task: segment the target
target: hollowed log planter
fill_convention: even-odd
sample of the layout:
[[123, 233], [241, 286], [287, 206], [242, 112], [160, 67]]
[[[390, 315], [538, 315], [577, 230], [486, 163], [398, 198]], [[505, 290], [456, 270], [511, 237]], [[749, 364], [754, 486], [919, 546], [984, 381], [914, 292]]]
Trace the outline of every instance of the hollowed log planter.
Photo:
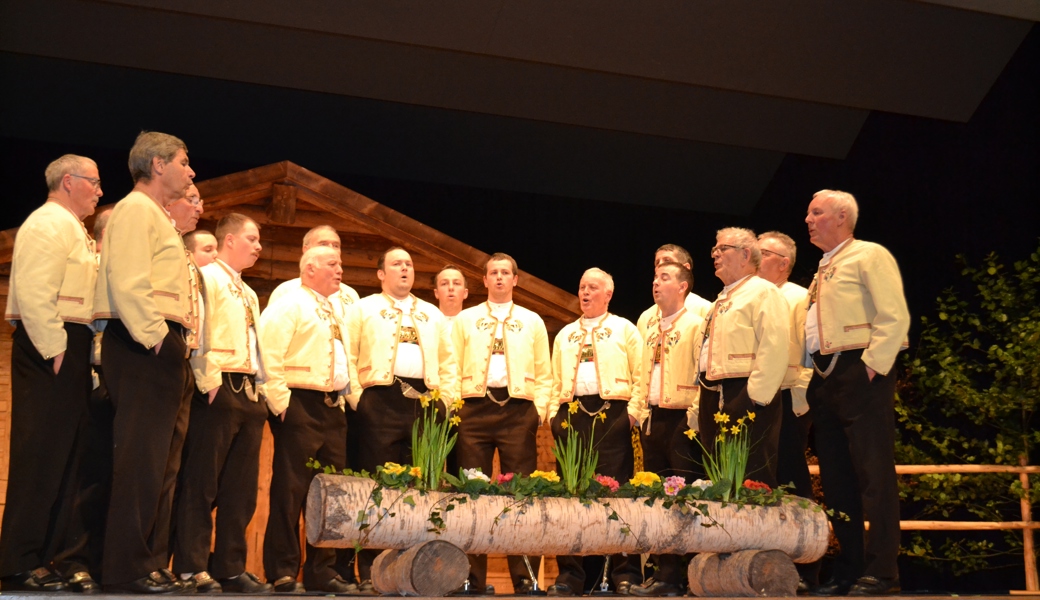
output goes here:
[[[781, 550], [795, 562], [806, 563], [819, 559], [826, 551], [829, 531], [826, 514], [813, 503], [802, 509], [801, 499], [774, 507], [744, 506], [707, 502], [709, 519], [695, 512], [684, 514], [675, 506], [665, 509], [659, 499], [649, 508], [642, 499], [605, 499], [586, 506], [574, 498], [534, 498], [522, 510], [511, 496], [482, 496], [459, 503], [460, 494], [382, 489], [382, 507], [372, 506], [371, 495], [376, 485], [372, 480], [354, 477], [320, 474], [312, 480], [307, 501], [306, 526], [309, 543], [321, 547], [352, 548], [357, 541], [367, 548], [406, 549], [425, 541], [438, 539], [451, 543], [470, 554], [593, 555], [620, 553], [683, 554], [693, 552], [729, 553], [744, 550]], [[433, 532], [429, 516], [438, 510], [445, 525], [440, 533]], [[362, 532], [358, 518], [362, 510], [369, 527]], [[409, 495], [416, 506], [410, 506], [401, 500]], [[453, 497], [454, 510], [444, 510]], [[619, 519], [609, 519], [614, 510]]]

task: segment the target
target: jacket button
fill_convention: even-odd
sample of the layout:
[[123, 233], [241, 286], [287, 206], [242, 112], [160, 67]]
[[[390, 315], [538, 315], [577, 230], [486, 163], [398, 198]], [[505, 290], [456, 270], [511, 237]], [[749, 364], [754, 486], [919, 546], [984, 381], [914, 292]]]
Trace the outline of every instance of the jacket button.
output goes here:
[[609, 394], [611, 393], [609, 389], [606, 389], [602, 391], [605, 394]]

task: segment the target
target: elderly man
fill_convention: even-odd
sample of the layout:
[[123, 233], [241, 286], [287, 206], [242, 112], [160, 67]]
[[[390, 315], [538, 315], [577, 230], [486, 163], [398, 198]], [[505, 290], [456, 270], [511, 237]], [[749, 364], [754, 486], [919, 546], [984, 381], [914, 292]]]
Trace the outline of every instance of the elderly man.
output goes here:
[[[348, 398], [358, 429], [358, 463], [351, 468], [375, 472], [377, 466], [389, 461], [403, 464], [411, 462], [411, 432], [414, 421], [423, 412], [418, 397], [427, 391], [442, 390], [446, 405], [456, 389], [457, 370], [448, 326], [438, 308], [410, 294], [415, 277], [411, 256], [402, 248], [394, 247], [381, 254], [377, 264], [377, 274], [383, 292], [362, 298], [347, 314], [347, 324], [351, 345], [351, 394]], [[358, 569], [361, 579], [360, 592], [374, 593], [371, 584], [371, 564], [378, 552], [366, 549], [359, 554]]]
[[[173, 570], [185, 580], [193, 580], [198, 592], [266, 593], [272, 588], [245, 570], [246, 548], [245, 530], [255, 511], [260, 446], [268, 409], [257, 400], [256, 385], [263, 382], [263, 362], [255, 326], [260, 317], [256, 293], [242, 280], [241, 272], [253, 266], [261, 251], [259, 228], [253, 220], [234, 212], [220, 219], [216, 231], [219, 238], [217, 260], [201, 269], [205, 291], [206, 324], [198, 355], [192, 359], [198, 392], [193, 399], [176, 504]], [[210, 554], [210, 542], [214, 529], [211, 512], [215, 505], [218, 509], [214, 552]]]
[[[453, 326], [452, 335], [459, 366], [459, 394], [465, 401], [460, 416], [457, 459], [461, 468], [479, 468], [488, 475], [492, 472], [494, 453], [498, 451], [501, 471], [529, 474], [537, 469], [537, 429], [547, 414], [552, 384], [551, 358], [545, 324], [537, 314], [513, 303], [513, 291], [518, 282], [517, 264], [513, 258], [503, 252], [491, 255], [485, 266], [484, 284], [488, 291], [488, 302], [460, 312]], [[521, 556], [511, 556], [507, 559], [515, 593], [526, 593], [532, 588], [533, 582]], [[486, 584], [486, 555], [471, 556], [470, 586], [477, 591], [494, 592]]]
[[[632, 322], [607, 312], [614, 289], [613, 277], [599, 268], [591, 268], [584, 273], [579, 284], [578, 296], [583, 315], [576, 321], [565, 326], [555, 338], [552, 356], [553, 382], [548, 415], [555, 439], [566, 439], [571, 430], [586, 440], [593, 439], [599, 455], [597, 472], [623, 482], [632, 476], [634, 468], [631, 429], [640, 419], [643, 408], [642, 338]], [[556, 556], [560, 574], [548, 591], [549, 595], [580, 595], [584, 592], [585, 572], [581, 556]], [[611, 556], [611, 579], [618, 593], [627, 594], [633, 583], [641, 583], [641, 570], [638, 558], [618, 554]], [[570, 402], [577, 402], [576, 410], [568, 410]], [[569, 428], [563, 428], [564, 421], [569, 421]]]
[[761, 254], [754, 233], [747, 229], [727, 228], [718, 231], [716, 245], [711, 251], [717, 276], [724, 286], [703, 325], [697, 360], [702, 388], [699, 415], [699, 434], [701, 442], [709, 452], [713, 451], [719, 429], [715, 414], [722, 413], [730, 424], [753, 412], [756, 417], [748, 423], [751, 447], [746, 470], [748, 477], [776, 487], [776, 465], [781, 413], [780, 388], [788, 371], [790, 340], [790, 308], [776, 286], [755, 275], [761, 262]]
[[466, 279], [460, 268], [452, 264], [448, 264], [439, 271], [433, 278], [434, 290], [434, 295], [438, 302], [439, 308], [448, 323], [453, 323], [454, 319], [463, 309], [463, 303], [468, 297], [468, 288]]
[[[48, 193], [46, 202], [29, 216], [18, 232], [13, 250], [9, 296], [4, 317], [15, 326], [11, 358], [12, 404], [9, 477], [0, 544], [0, 591], [63, 591], [67, 587], [60, 575], [49, 570], [57, 542], [65, 532], [58, 529], [59, 517], [70, 510], [61, 477], [75, 463], [74, 440], [87, 407], [91, 388], [90, 364], [93, 334], [90, 325], [97, 268], [93, 242], [81, 220], [92, 213], [102, 192], [96, 163], [87, 157], [66, 154], [50, 164], [45, 171]], [[98, 591], [92, 580], [90, 591]]]
[[308, 546], [303, 569], [303, 586], [296, 579], [300, 566], [300, 520], [310, 483], [316, 472], [306, 465], [311, 458], [339, 470], [345, 465], [347, 424], [343, 410], [345, 394], [350, 392], [349, 369], [351, 342], [330, 298], [339, 291], [342, 271], [339, 250], [316, 245], [304, 253], [300, 263], [302, 284], [292, 288], [276, 303], [267, 306], [260, 318], [259, 342], [267, 378], [265, 386], [268, 407], [274, 416], [270, 421], [275, 443], [271, 489], [271, 508], [264, 542], [263, 557], [266, 575], [277, 593], [299, 594], [309, 590], [333, 593], [357, 591], [339, 577], [334, 568], [335, 550]]
[[[804, 326], [806, 310], [807, 289], [788, 280], [795, 264], [797, 248], [794, 240], [787, 235], [777, 231], [771, 231], [758, 235], [758, 242], [762, 257], [758, 273], [760, 277], [776, 285], [784, 296], [791, 310], [791, 328], [787, 374], [781, 387], [782, 411], [777, 464], [777, 479], [780, 484], [793, 484], [795, 492], [802, 497], [812, 498], [813, 490], [805, 454], [812, 420], [806, 399], [806, 392], [813, 370], [802, 366], [804, 351]], [[820, 561], [809, 564], [796, 564], [800, 577], [799, 590], [805, 592], [818, 583]]]
[[[335, 229], [328, 225], [319, 225], [309, 230], [304, 236], [301, 249], [304, 253], [311, 248], [320, 246], [334, 248], [337, 252], [341, 251], [341, 240]], [[346, 311], [358, 301], [359, 296], [353, 288], [341, 282], [337, 293], [330, 297], [337, 311], [337, 314], [341, 320], [346, 320]], [[289, 290], [300, 285], [301, 281], [297, 278], [283, 282], [272, 291], [268, 301], [269, 305], [274, 303]]]
[[183, 141], [173, 136], [156, 132], [142, 132], [130, 152], [129, 165], [135, 185], [133, 191], [116, 205], [108, 225], [94, 305], [94, 317], [104, 329], [101, 361], [115, 408], [113, 477], [104, 548], [104, 582], [109, 590], [136, 593], [171, 593], [183, 588], [166, 568], [173, 493], [180, 462], [182, 439], [177, 429], [187, 377], [185, 335], [198, 325], [198, 306], [189, 281], [189, 262], [179, 235], [165, 207], [184, 197], [194, 177]]
[[[892, 255], [880, 245], [853, 239], [859, 208], [852, 194], [824, 189], [813, 196], [806, 219], [811, 243], [825, 252], [809, 292], [809, 306], [805, 323], [806, 351], [816, 372], [806, 393], [814, 418], [816, 443], [824, 495], [828, 507], [849, 515], [849, 521], [836, 519], [831, 522], [841, 547], [831, 580], [811, 590], [814, 595], [886, 595], [900, 590], [897, 561], [900, 538], [898, 492], [894, 464], [894, 398], [896, 375], [892, 371], [898, 352], [906, 346], [910, 320], [898, 267]], [[870, 517], [870, 530], [864, 547], [864, 512]]]
[[[697, 427], [696, 411], [700, 390], [697, 384], [694, 356], [698, 338], [697, 334], [703, 321], [700, 315], [685, 306], [685, 301], [693, 281], [692, 273], [685, 265], [669, 261], [656, 265], [653, 285], [654, 311], [640, 319], [638, 329], [643, 339], [641, 372], [643, 389], [642, 396], [646, 399], [640, 433], [645, 471], [654, 472], [662, 477], [681, 476], [691, 481], [703, 473], [695, 458], [699, 455], [694, 444], [684, 433]], [[674, 596], [682, 593], [685, 576], [680, 555], [654, 555], [652, 559], [658, 570], [641, 585], [630, 587], [630, 594], [640, 596]]]

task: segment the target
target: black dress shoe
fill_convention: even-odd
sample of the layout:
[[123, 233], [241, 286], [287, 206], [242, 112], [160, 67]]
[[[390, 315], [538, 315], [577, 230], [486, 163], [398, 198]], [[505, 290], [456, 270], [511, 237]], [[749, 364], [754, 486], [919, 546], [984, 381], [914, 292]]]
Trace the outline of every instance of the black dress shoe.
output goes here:
[[238, 576], [218, 580], [224, 593], [267, 594], [271, 593], [273, 589], [273, 585], [261, 582], [260, 578], [256, 575], [249, 572], [244, 572]]
[[348, 582], [338, 575], [332, 579], [315, 587], [316, 590], [330, 594], [340, 594], [338, 595], [355, 594], [358, 592], [358, 585]]
[[187, 590], [192, 587], [195, 593], [206, 594], [219, 593], [223, 592], [221, 584], [211, 577], [207, 571], [201, 571], [193, 574], [191, 578], [186, 580], [181, 579], [182, 584], [186, 593], [193, 593]]
[[617, 584], [616, 589], [617, 594], [622, 595], [630, 595], [630, 590], [635, 584], [629, 581], [622, 581]]
[[564, 583], [551, 585], [547, 589], [547, 596], [580, 596], [581, 592], [573, 590], [570, 585]]
[[514, 594], [528, 594], [534, 589], [534, 585], [533, 581], [529, 578], [525, 577], [521, 577], [518, 581], [514, 583]]
[[81, 571], [72, 575], [68, 580], [68, 586], [70, 590], [76, 593], [87, 594], [96, 594], [101, 592], [101, 586], [91, 576], [87, 571]]
[[274, 593], [283, 594], [292, 594], [297, 595], [306, 593], [305, 587], [292, 576], [285, 576], [279, 578], [273, 582], [273, 589]]
[[0, 578], [0, 591], [6, 592], [17, 591], [48, 592], [60, 592], [68, 590], [65, 581], [57, 574], [44, 567], [40, 567], [33, 570]]
[[848, 596], [881, 596], [897, 594], [901, 591], [900, 582], [898, 578], [879, 578], [872, 576], [862, 576], [851, 587], [848, 592]]
[[677, 596], [682, 595], [682, 591], [678, 585], [657, 581], [648, 580], [644, 585], [636, 586], [632, 586], [628, 595], [650, 597]]
[[819, 584], [810, 588], [809, 594], [813, 596], [842, 596], [847, 595], [854, 582], [852, 581], [833, 578], [824, 583]]
[[147, 576], [130, 582], [117, 584], [109, 584], [105, 586], [105, 591], [112, 593], [151, 594], [173, 594], [182, 593], [183, 588], [174, 581], [167, 578], [164, 574], [159, 571], [155, 571]]

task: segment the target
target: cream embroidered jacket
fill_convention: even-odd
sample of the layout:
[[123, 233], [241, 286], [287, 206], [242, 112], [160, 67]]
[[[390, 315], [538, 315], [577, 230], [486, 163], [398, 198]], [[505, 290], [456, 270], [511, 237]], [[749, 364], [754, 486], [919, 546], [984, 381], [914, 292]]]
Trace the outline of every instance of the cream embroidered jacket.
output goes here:
[[278, 302], [267, 306], [260, 316], [258, 332], [258, 342], [263, 351], [262, 359], [267, 380], [264, 386], [268, 406], [273, 415], [280, 415], [289, 405], [291, 388], [296, 388], [330, 392], [336, 391], [333, 386], [335, 375], [335, 334], [337, 330], [347, 356], [347, 364], [351, 363], [351, 344], [346, 329], [332, 310], [331, 305], [326, 306], [315, 292], [303, 286], [288, 291]]
[[[509, 315], [504, 319], [502, 337], [507, 368], [509, 397], [533, 401], [540, 418], [544, 421], [548, 411], [553, 378], [547, 332], [543, 321], [539, 315], [513, 303]], [[487, 395], [487, 381], [498, 321], [491, 313], [490, 305], [486, 302], [459, 312], [454, 322], [452, 334], [459, 365], [459, 389], [462, 399]]]
[[[752, 274], [731, 289], [720, 294], [702, 327], [701, 336], [707, 335], [708, 358], [705, 384], [710, 385], [724, 378], [748, 377], [748, 396], [759, 405], [769, 404], [779, 390], [787, 372], [790, 342], [790, 308], [777, 286]], [[702, 344], [698, 344], [695, 360], [699, 365]]]
[[13, 250], [5, 319], [11, 322], [20, 321], [37, 351], [46, 359], [50, 359], [66, 350], [67, 342], [64, 322], [91, 324], [98, 265], [91, 240], [79, 219], [68, 209], [56, 202], [48, 201], [31, 213], [17, 233]]
[[[351, 394], [347, 398], [352, 408], [356, 407], [363, 389], [375, 385], [390, 385], [394, 380], [394, 366], [401, 333], [403, 313], [385, 293], [369, 295], [358, 301], [345, 317], [351, 342], [350, 365]], [[412, 319], [422, 354], [424, 381], [428, 389], [454, 393], [457, 379], [457, 367], [450, 334], [450, 326], [438, 308], [413, 296]], [[445, 404], [450, 404], [451, 398], [443, 397]]]
[[[656, 356], [660, 356], [661, 370], [659, 407], [671, 409], [691, 409], [692, 417], [691, 423], [696, 423], [696, 412], [698, 408], [700, 388], [697, 379], [695, 352], [701, 341], [699, 331], [703, 318], [684, 307], [669, 325], [662, 328], [663, 321], [660, 309], [655, 305], [651, 314], [645, 319], [641, 318], [638, 328], [643, 340], [641, 367], [643, 398], [648, 398]], [[644, 401], [643, 418], [649, 408], [648, 401]]]
[[150, 349], [163, 340], [168, 332], [166, 320], [174, 321], [188, 328], [193, 328], [197, 317], [192, 311], [187, 258], [182, 241], [166, 212], [145, 193], [134, 191], [117, 203], [109, 219], [102, 251], [94, 304], [94, 320], [120, 318], [134, 340]]
[[[257, 383], [263, 383], [265, 378], [251, 358], [249, 334], [250, 325], [260, 323], [259, 303], [256, 294], [247, 284], [236, 278], [233, 270], [219, 259], [200, 269], [205, 289], [205, 326], [199, 353], [190, 359], [198, 389], [205, 393], [221, 385], [223, 372], [257, 374]], [[257, 342], [261, 353], [258, 325], [251, 325], [257, 329]], [[261, 354], [260, 362], [265, 362]]]
[[807, 307], [807, 289], [789, 281], [778, 287], [785, 298], [791, 311], [791, 322], [788, 367], [781, 389], [790, 389], [792, 397], [792, 407], [794, 414], [800, 416], [808, 412], [809, 408], [806, 398], [806, 392], [813, 373], [813, 368], [807, 368], [802, 365], [803, 361], [805, 345], [805, 319]]
[[574, 386], [586, 337], [590, 333], [596, 374], [601, 399], [627, 401], [628, 413], [640, 422], [643, 408], [642, 338], [634, 325], [627, 319], [608, 313], [597, 324], [588, 329], [584, 327], [581, 318], [565, 326], [556, 336], [552, 352], [553, 384], [548, 413], [548, 420], [554, 418], [561, 404], [571, 401], [574, 396]]
[[901, 276], [895, 259], [885, 248], [877, 244], [853, 239], [837, 252], [826, 265], [820, 267], [809, 290], [810, 301], [817, 299], [810, 309], [816, 311], [821, 341], [821, 354], [825, 355], [852, 349], [865, 349], [862, 356], [863, 363], [884, 376], [890, 371], [900, 350], [907, 348], [910, 318], [904, 294]]
[[[341, 283], [339, 292], [329, 297], [340, 318], [345, 322], [346, 318], [346, 311], [351, 307], [359, 300], [359, 296], [355, 290], [349, 286]], [[284, 282], [278, 285], [271, 293], [268, 300], [268, 304], [274, 303], [285, 293], [289, 290], [298, 287], [302, 285], [300, 278], [296, 278]]]

